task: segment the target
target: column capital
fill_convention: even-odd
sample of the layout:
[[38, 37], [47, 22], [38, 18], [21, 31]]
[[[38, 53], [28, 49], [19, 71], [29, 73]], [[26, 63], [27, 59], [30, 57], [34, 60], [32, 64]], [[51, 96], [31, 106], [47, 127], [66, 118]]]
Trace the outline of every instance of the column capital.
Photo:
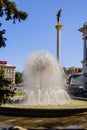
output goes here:
[[58, 24], [54, 27], [58, 30], [61, 30], [62, 29], [62, 25], [59, 21]]

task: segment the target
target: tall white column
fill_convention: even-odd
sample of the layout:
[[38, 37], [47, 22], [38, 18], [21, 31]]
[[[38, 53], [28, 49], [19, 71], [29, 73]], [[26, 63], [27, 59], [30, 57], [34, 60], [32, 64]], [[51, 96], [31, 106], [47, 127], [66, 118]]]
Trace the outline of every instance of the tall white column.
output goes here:
[[57, 59], [60, 65], [60, 58], [61, 52], [60, 54], [61, 50], [61, 31], [62, 25], [59, 21], [57, 25], [56, 24], [57, 34], [57, 51], [56, 49], [57, 53]]

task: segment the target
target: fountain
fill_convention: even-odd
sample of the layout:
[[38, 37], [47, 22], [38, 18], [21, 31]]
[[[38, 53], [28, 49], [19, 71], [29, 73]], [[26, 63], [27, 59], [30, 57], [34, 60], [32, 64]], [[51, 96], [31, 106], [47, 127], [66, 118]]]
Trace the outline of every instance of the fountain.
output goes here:
[[24, 80], [24, 84], [26, 89], [27, 95], [27, 103], [25, 104], [7, 104], [1, 107], [0, 108], [0, 114], [3, 115], [15, 116], [26, 117], [58, 117], [71, 116], [76, 114], [81, 113], [87, 112], [87, 101], [82, 101], [74, 99], [74, 100], [70, 98], [70, 97], [66, 91], [64, 84], [63, 73], [62, 69], [57, 61], [52, 54], [46, 51], [37, 51], [39, 52], [32, 53], [29, 57], [25, 65], [23, 74]]
[[52, 106], [56, 105], [62, 105], [70, 103], [71, 99], [69, 95], [68, 94], [65, 89], [63, 76], [61, 70], [61, 68], [58, 63], [56, 59], [52, 54], [46, 51], [38, 51], [36, 52], [31, 54], [29, 57], [25, 66], [23, 75], [25, 88], [26, 88], [28, 102], [26, 102], [30, 105], [48, 106], [48, 105]]

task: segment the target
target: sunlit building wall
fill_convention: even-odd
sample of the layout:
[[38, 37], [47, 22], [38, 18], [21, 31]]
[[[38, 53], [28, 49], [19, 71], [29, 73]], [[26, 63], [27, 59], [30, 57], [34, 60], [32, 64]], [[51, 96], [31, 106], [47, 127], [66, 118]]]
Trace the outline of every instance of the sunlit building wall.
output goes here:
[[10, 64], [7, 64], [7, 61], [0, 61], [0, 68], [3, 68], [5, 73], [5, 78], [9, 79], [13, 85], [14, 83], [15, 85], [15, 77], [16, 67]]

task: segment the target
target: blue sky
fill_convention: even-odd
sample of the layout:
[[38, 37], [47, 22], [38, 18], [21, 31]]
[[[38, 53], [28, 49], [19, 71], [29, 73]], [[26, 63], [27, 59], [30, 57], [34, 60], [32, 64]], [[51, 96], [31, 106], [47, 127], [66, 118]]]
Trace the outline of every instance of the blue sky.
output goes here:
[[1, 20], [3, 23], [2, 28], [6, 28], [6, 33], [5, 37], [7, 37], [7, 42], [6, 40], [7, 45], [5, 48], [1, 48], [0, 51], [0, 60], [5, 60], [10, 64], [16, 66], [16, 70], [22, 72], [24, 68], [25, 63], [29, 55], [33, 52], [41, 50], [49, 51], [50, 52], [56, 57], [56, 51], [57, 33], [55, 27], [57, 23], [57, 18], [56, 16], [57, 12], [60, 8], [62, 9], [61, 18], [61, 22], [63, 26], [61, 32], [61, 66], [64, 67], [72, 67], [70, 66], [82, 67], [81, 60], [82, 62], [83, 56], [83, 46], [82, 33], [77, 30], [81, 27], [82, 27], [85, 22], [87, 22], [87, 0], [25, 0], [14, 0], [12, 1], [16, 2], [18, 8], [25, 11], [29, 14], [28, 18], [24, 21], [20, 23], [17, 20], [16, 24], [11, 23], [13, 21], [7, 22], [2, 19]]

